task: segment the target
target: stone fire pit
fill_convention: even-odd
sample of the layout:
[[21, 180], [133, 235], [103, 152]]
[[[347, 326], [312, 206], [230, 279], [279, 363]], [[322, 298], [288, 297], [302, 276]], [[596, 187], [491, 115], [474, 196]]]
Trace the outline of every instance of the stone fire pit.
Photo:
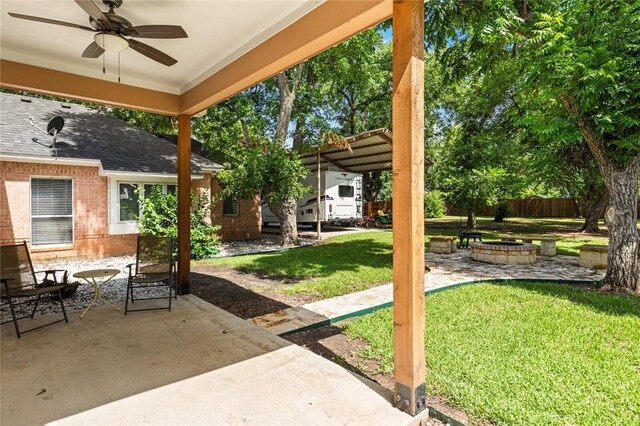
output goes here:
[[526, 243], [490, 241], [484, 242], [476, 242], [471, 244], [471, 255], [473, 260], [495, 264], [510, 264], [514, 265], [529, 264], [535, 263], [537, 259], [536, 251], [537, 247], [532, 244]]

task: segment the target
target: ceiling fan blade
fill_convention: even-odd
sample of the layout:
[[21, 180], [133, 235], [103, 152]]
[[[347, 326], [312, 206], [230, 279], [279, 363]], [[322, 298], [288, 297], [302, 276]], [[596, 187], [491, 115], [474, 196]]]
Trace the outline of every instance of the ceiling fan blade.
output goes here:
[[144, 38], [167, 39], [185, 38], [189, 37], [181, 26], [167, 25], [144, 25], [142, 26], [137, 26], [131, 27], [123, 31], [123, 34], [128, 36]]
[[86, 48], [82, 54], [82, 57], [89, 58], [97, 58], [101, 56], [104, 52], [104, 49], [103, 49], [94, 41]]
[[92, 18], [96, 21], [105, 29], [110, 29], [112, 28], [111, 24], [107, 18], [104, 14], [95, 3], [91, 0], [75, 0], [78, 5]]
[[129, 45], [132, 49], [151, 59], [156, 61], [164, 65], [169, 66], [173, 65], [178, 62], [173, 58], [153, 47], [146, 44], [133, 39], [128, 39]]
[[13, 17], [21, 19], [29, 20], [39, 22], [52, 24], [74, 28], [86, 30], [94, 32], [95, 30], [89, 27], [77, 24], [60, 21], [46, 18], [27, 15], [9, 12], [8, 14]]

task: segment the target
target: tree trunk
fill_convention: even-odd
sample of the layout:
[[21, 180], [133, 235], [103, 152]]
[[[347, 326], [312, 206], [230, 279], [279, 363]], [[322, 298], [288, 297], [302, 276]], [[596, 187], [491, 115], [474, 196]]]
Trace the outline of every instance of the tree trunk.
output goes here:
[[613, 291], [640, 292], [640, 235], [637, 228], [637, 203], [639, 168], [640, 161], [637, 159], [629, 164], [626, 168], [614, 170], [605, 177], [608, 189], [611, 194], [611, 219], [607, 224], [609, 231], [608, 268], [604, 281], [605, 286]]
[[605, 144], [601, 137], [597, 136], [583, 115], [575, 98], [567, 94], [562, 94], [562, 101], [569, 114], [573, 116], [581, 131], [582, 135], [595, 159], [601, 172], [610, 196], [611, 207], [607, 225], [609, 230], [608, 263], [607, 272], [603, 281], [604, 287], [613, 291], [628, 292], [640, 292], [640, 234], [637, 228], [637, 213], [638, 181], [640, 173], [640, 154], [636, 154], [622, 166], [613, 162], [608, 156]]
[[574, 198], [572, 196], [571, 200], [573, 205], [574, 211], [574, 217], [576, 218], [580, 218], [582, 214], [579, 202]]
[[294, 103], [296, 98], [296, 93], [300, 83], [304, 69], [305, 63], [300, 63], [295, 70], [295, 75], [290, 88], [289, 81], [285, 70], [275, 76], [278, 87], [280, 96], [279, 114], [276, 128], [275, 141], [284, 146], [288, 132]]
[[282, 247], [290, 247], [299, 245], [296, 216], [297, 204], [296, 200], [292, 198], [289, 198], [281, 202], [275, 201], [268, 201], [269, 207], [279, 220], [281, 229]]
[[598, 223], [600, 218], [609, 202], [609, 193], [605, 185], [596, 188], [586, 194], [584, 201], [583, 216], [585, 220], [580, 232], [587, 233], [597, 233], [600, 231]]
[[363, 194], [365, 201], [377, 201], [380, 190], [382, 185], [381, 182], [381, 174], [378, 170], [373, 172], [363, 172]]
[[475, 211], [468, 211], [467, 214], [467, 228], [470, 229], [476, 229], [477, 221], [475, 213]]

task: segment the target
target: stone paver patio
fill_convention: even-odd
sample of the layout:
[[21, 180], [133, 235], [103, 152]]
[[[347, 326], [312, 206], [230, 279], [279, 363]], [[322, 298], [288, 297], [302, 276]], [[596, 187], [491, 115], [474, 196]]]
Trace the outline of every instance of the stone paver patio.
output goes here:
[[[466, 282], [491, 279], [540, 279], [586, 281], [597, 281], [603, 278], [605, 271], [583, 268], [578, 265], [578, 257], [568, 256], [538, 256], [538, 262], [530, 265], [497, 265], [473, 261], [468, 249], [451, 254], [426, 253], [424, 262], [432, 270], [425, 274], [425, 291]], [[362, 291], [286, 309], [251, 319], [253, 323], [275, 334], [284, 335], [306, 329], [333, 323], [354, 315], [365, 313], [391, 305], [393, 298], [393, 287], [390, 283]]]

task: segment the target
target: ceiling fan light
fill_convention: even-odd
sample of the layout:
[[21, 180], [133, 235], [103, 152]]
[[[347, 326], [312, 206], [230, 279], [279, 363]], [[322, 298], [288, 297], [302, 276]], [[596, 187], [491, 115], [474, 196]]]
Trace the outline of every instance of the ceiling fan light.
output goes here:
[[119, 35], [110, 33], [99, 33], [94, 36], [94, 41], [103, 49], [108, 52], [120, 52], [124, 50], [130, 46], [127, 40]]

